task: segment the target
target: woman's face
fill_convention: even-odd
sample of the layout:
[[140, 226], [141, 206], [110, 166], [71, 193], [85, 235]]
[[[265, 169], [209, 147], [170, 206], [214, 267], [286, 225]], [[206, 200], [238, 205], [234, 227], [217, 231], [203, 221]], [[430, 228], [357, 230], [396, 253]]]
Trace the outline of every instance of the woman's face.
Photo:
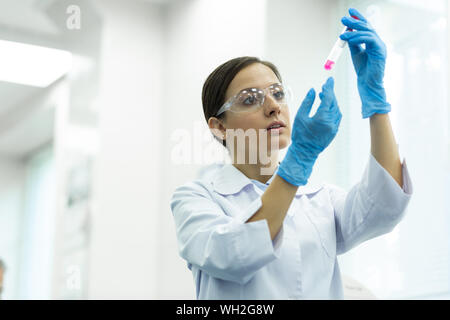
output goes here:
[[[259, 129], [264, 130], [267, 137], [267, 147], [269, 151], [274, 143], [274, 152], [276, 146], [273, 141], [278, 137], [278, 149], [282, 149], [288, 146], [290, 142], [291, 133], [291, 129], [289, 113], [289, 109], [287, 105], [279, 105], [271, 95], [268, 93], [265, 97], [263, 106], [252, 113], [246, 114], [241, 114], [229, 111], [226, 111], [226, 116], [223, 122], [223, 126], [227, 129], [243, 129], [244, 132], [249, 129], [255, 129], [258, 140], [259, 147]], [[265, 65], [260, 63], [255, 63], [246, 67], [239, 72], [232, 81], [227, 89], [225, 101], [234, 96], [242, 90], [248, 88], [258, 88], [263, 89], [275, 83], [279, 83], [280, 81], [273, 71]], [[280, 130], [278, 135], [272, 131], [267, 131], [267, 127], [274, 121], [281, 121], [285, 124], [284, 128]], [[246, 144], [247, 152], [249, 147]]]

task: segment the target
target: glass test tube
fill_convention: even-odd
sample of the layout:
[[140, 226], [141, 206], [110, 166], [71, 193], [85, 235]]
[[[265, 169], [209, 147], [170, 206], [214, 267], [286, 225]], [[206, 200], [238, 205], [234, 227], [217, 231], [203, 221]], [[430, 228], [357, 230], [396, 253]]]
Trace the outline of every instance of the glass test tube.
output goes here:
[[[343, 49], [345, 48], [347, 41], [342, 40], [339, 36], [333, 47], [326, 60], [324, 67], [327, 70], [331, 70], [333, 66], [336, 62], [341, 54]], [[353, 29], [349, 28], [346, 25], [341, 33], [342, 35], [344, 32], [353, 31]], [[356, 16], [352, 16], [353, 18], [358, 19]]]

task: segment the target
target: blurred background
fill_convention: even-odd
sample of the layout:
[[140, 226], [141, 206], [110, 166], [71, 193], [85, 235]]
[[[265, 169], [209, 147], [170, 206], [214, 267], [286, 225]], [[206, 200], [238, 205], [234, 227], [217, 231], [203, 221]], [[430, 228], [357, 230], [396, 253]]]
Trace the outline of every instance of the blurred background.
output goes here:
[[254, 55], [273, 62], [294, 92], [294, 104], [290, 106], [291, 120], [309, 88], [314, 87], [317, 92], [330, 74], [336, 79], [335, 90], [343, 116], [339, 132], [334, 142], [320, 157], [310, 178], [311, 183], [327, 182], [349, 189], [358, 182], [369, 159], [370, 143], [368, 119], [363, 120], [355, 75], [348, 50], [343, 53], [333, 71], [325, 71], [322, 65], [343, 27], [340, 20], [354, 6], [368, 18], [388, 47], [385, 83], [388, 100], [392, 105], [391, 119], [401, 156], [406, 161], [413, 183], [414, 193], [404, 218], [392, 232], [364, 243], [339, 258], [342, 274], [381, 299], [450, 299], [450, 150], [448, 86], [449, 8], [446, 0], [314, 0], [0, 0], [0, 258], [4, 263], [2, 299], [195, 299], [195, 286], [190, 272], [178, 254], [176, 235], [169, 203], [174, 188], [196, 177], [200, 169], [221, 159], [221, 146], [211, 138], [202, 111], [201, 90], [206, 77], [220, 64], [237, 56]]

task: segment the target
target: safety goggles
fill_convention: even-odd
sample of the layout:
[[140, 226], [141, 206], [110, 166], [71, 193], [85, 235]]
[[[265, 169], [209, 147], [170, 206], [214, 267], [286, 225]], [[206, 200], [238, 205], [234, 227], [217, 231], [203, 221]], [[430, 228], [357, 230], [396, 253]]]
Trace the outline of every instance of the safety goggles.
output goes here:
[[289, 87], [279, 83], [275, 83], [263, 89], [257, 88], [249, 88], [241, 90], [238, 94], [228, 100], [219, 110], [215, 115], [218, 116], [228, 110], [232, 112], [244, 114], [254, 112], [264, 105], [266, 95], [269, 94], [275, 102], [281, 106], [287, 106], [292, 98], [292, 93]]

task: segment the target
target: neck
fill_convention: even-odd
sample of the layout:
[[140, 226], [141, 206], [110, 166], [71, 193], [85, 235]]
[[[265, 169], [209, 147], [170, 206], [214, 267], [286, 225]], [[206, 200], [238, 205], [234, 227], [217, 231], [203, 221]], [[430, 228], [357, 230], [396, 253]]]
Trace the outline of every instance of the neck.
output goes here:
[[257, 163], [253, 164], [243, 163], [245, 164], [236, 163], [236, 161], [233, 162], [233, 166], [234, 166], [250, 179], [253, 179], [265, 183], [272, 177], [276, 170], [278, 166], [278, 152], [273, 152], [270, 156], [267, 164], [263, 164], [258, 161]]

